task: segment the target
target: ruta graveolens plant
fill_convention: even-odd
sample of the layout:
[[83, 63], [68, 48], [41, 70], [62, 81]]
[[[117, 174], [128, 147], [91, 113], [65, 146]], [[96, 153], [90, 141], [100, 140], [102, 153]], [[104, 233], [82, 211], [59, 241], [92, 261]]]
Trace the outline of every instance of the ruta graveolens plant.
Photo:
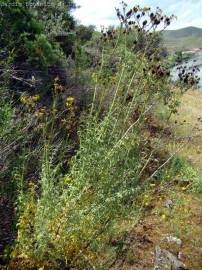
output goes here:
[[[91, 105], [86, 115], [82, 117], [78, 133], [79, 139], [79, 148], [68, 164], [69, 168], [66, 173], [58, 173], [58, 167], [51, 164], [51, 157], [50, 148], [46, 140], [44, 147], [44, 154], [39, 184], [32, 186], [26, 194], [26, 199], [19, 216], [16, 252], [36, 266], [51, 269], [68, 269], [72, 268], [81, 269], [103, 269], [103, 263], [108, 270], [108, 262], [104, 262], [100, 255], [119, 221], [131, 216], [131, 209], [137, 208], [135, 198], [144, 192], [151, 180], [156, 181], [156, 175], [167, 163], [171, 157], [156, 160], [156, 156], [161, 143], [160, 138], [162, 134], [157, 134], [153, 143], [146, 123], [147, 117], [151, 114], [154, 107], [157, 103], [162, 102], [171, 105], [174, 99], [169, 74], [163, 64], [163, 60], [159, 55], [159, 47], [152, 45], [156, 35], [157, 25], [168, 23], [172, 18], [168, 18], [158, 9], [155, 13], [151, 13], [150, 8], [143, 8], [136, 6], [126, 13], [127, 6], [123, 3], [123, 16], [119, 9], [117, 14], [121, 21], [121, 27], [103, 32], [103, 36], [98, 43], [98, 48], [101, 52], [100, 60], [92, 72], [92, 85], [94, 89]], [[145, 41], [144, 45], [135, 49], [128, 45], [128, 30], [133, 31], [139, 45], [140, 32]], [[148, 23], [144, 22], [142, 27], [136, 27], [136, 22], [130, 25], [127, 18], [133, 15], [139, 24], [143, 14], [148, 14], [151, 20], [152, 27], [146, 28]]]

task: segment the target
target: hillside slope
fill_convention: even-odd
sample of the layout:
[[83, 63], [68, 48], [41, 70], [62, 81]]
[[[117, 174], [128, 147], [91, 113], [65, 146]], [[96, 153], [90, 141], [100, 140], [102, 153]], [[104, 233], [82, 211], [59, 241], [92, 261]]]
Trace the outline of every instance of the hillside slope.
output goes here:
[[185, 28], [184, 28], [176, 30], [166, 30], [163, 35], [164, 39], [165, 46], [171, 51], [184, 50], [190, 50], [193, 48], [202, 48], [202, 30], [201, 28], [193, 27], [187, 27]]

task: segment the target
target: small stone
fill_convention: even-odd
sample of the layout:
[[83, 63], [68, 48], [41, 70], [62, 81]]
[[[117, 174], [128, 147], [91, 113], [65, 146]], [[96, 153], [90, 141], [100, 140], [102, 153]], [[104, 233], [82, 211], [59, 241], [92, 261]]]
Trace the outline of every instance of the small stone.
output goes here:
[[161, 249], [158, 245], [155, 249], [155, 261], [154, 270], [166, 270], [164, 269], [171, 270], [188, 270], [186, 267], [178, 258], [168, 251], [164, 249]]
[[171, 236], [168, 236], [164, 238], [169, 242], [167, 243], [172, 243], [178, 245], [178, 246], [182, 246], [182, 240], [176, 237]]
[[186, 256], [180, 251], [178, 254], [178, 259], [182, 261], [182, 260], [186, 259]]
[[165, 206], [167, 208], [172, 209], [173, 208], [173, 204], [172, 200], [168, 199], [167, 201], [166, 199]]

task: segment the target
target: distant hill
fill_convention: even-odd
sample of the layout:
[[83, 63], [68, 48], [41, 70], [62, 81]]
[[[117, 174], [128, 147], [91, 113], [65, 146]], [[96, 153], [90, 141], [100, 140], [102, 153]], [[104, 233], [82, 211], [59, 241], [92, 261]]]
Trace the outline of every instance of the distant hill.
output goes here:
[[164, 43], [167, 48], [171, 51], [184, 50], [190, 50], [193, 48], [202, 48], [202, 30], [201, 28], [193, 27], [186, 27], [186, 28], [175, 30], [168, 30], [164, 31], [163, 38], [164, 36]]

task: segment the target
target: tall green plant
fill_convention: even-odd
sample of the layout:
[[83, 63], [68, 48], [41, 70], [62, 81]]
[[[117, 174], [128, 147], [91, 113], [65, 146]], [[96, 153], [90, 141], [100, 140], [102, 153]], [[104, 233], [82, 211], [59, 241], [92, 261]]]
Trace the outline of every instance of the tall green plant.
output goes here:
[[[170, 79], [161, 59], [158, 58], [159, 52], [158, 48], [153, 47], [151, 52], [152, 35], [145, 31], [145, 22], [141, 33], [146, 35], [144, 46], [135, 50], [127, 46], [128, 24], [124, 15], [129, 17], [134, 13], [143, 13], [151, 11], [138, 6], [128, 13], [125, 6], [123, 16], [118, 10], [118, 15], [121, 20], [121, 27], [114, 31], [103, 32], [103, 37], [97, 46], [101, 51], [100, 61], [92, 72], [92, 83], [94, 89], [92, 104], [87, 114], [81, 116], [81, 124], [78, 131], [79, 147], [76, 154], [68, 164], [68, 170], [65, 174], [59, 173], [49, 157], [50, 152], [44, 146], [44, 155], [39, 182], [39, 192], [30, 191], [30, 200], [26, 202], [19, 218], [18, 229], [18, 239], [16, 248], [17, 254], [22, 254], [37, 267], [58, 268], [67, 268], [76, 267], [80, 269], [88, 269], [89, 265], [103, 269], [97, 255], [104, 247], [113, 231], [114, 226], [119, 220], [127, 217], [136, 206], [135, 198], [143, 193], [149, 182], [167, 162], [160, 160], [158, 164], [154, 165], [154, 158], [159, 146], [159, 140], [158, 135], [152, 146], [149, 138], [147, 126], [147, 118], [152, 112], [153, 107], [160, 102], [172, 104], [173, 96], [170, 86]], [[157, 20], [162, 13], [157, 10], [153, 31], [156, 29]], [[137, 32], [135, 27], [129, 31]]]

